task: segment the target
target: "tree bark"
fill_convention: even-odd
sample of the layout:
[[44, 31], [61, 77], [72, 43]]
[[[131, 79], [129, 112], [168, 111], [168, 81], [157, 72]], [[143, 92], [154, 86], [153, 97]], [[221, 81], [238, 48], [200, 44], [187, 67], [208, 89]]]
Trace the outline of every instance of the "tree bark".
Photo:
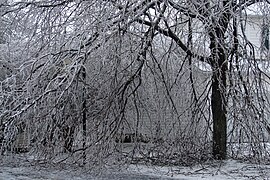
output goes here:
[[212, 89], [211, 104], [212, 108], [213, 126], [213, 157], [216, 159], [226, 159], [227, 149], [227, 128], [226, 107], [226, 103], [224, 97], [226, 86], [226, 72], [223, 67], [221, 70], [217, 70], [213, 73], [212, 80]]
[[86, 110], [87, 112], [86, 101], [86, 89], [85, 85], [86, 81], [86, 70], [84, 66], [82, 69], [82, 79], [84, 83], [83, 86], [83, 96], [82, 94], [83, 98], [82, 111], [82, 128], [83, 144], [83, 163], [85, 166], [86, 162], [86, 141], [87, 131], [86, 133], [87, 129], [87, 115]]
[[226, 115], [227, 113], [226, 109], [227, 105], [226, 99], [227, 83], [226, 76], [228, 67], [226, 58], [226, 54], [224, 48], [224, 34], [222, 29], [215, 29], [215, 32], [209, 32], [211, 42], [210, 45], [212, 61], [211, 64], [213, 72], [212, 77], [212, 85], [211, 104], [213, 123], [213, 149], [212, 154], [215, 159], [226, 159], [227, 149], [227, 119]]

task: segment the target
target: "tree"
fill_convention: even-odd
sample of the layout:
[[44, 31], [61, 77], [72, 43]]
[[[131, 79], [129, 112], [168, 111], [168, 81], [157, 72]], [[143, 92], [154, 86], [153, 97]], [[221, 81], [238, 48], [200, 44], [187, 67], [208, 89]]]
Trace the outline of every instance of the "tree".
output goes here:
[[[217, 159], [225, 159], [227, 152], [227, 120], [228, 122], [227, 114], [228, 80], [227, 78], [229, 62], [231, 66], [234, 61], [238, 61], [238, 51], [237, 47], [239, 46], [238, 33], [237, 28], [238, 30], [237, 16], [239, 16], [245, 8], [259, 1], [243, 1], [239, 2], [233, 1], [198, 1], [168, 1], [168, 4], [164, 3], [164, 7], [171, 8], [177, 12], [177, 14], [181, 20], [181, 24], [186, 23], [185, 28], [190, 21], [189, 20], [201, 23], [203, 27], [204, 34], [208, 36], [209, 46], [209, 56], [203, 56], [198, 54], [188, 46], [188, 41], [186, 44], [184, 39], [179, 38], [176, 32], [171, 28], [177, 26], [177, 21], [174, 23], [170, 16], [164, 13], [164, 27], [155, 25], [155, 30], [160, 33], [174, 40], [183, 51], [185, 51], [186, 55], [194, 59], [207, 63], [211, 66], [212, 72], [212, 83], [211, 104], [213, 124], [213, 156]], [[226, 40], [227, 36], [232, 36], [234, 40], [234, 44], [232, 47], [228, 47]], [[153, 22], [150, 22], [151, 18], [149, 20], [139, 19], [137, 21], [148, 26], [153, 26]], [[163, 1], [158, 1], [157, 4], [161, 5]], [[156, 6], [155, 8], [156, 11], [160, 12]], [[232, 28], [229, 27], [233, 20]], [[151, 17], [152, 14], [146, 14]], [[204, 46], [207, 44], [202, 42]], [[245, 41], [249, 41], [246, 38]]]
[[[6, 122], [15, 126], [23, 121], [29, 129], [34, 150], [53, 157], [63, 151], [85, 162], [89, 158], [95, 163], [101, 162], [100, 158], [106, 157], [119, 151], [116, 139], [120, 139], [127, 129], [134, 131], [134, 140], [136, 145], [132, 154], [132, 161], [136, 150], [142, 148], [141, 154], [153, 161], [183, 157], [185, 152], [187, 156], [194, 156], [198, 159], [204, 159], [203, 155], [208, 153], [209, 141], [212, 141], [212, 157], [216, 159], [226, 159], [228, 137], [241, 139], [242, 134], [238, 132], [243, 130], [254, 143], [264, 138], [259, 134], [269, 127], [265, 116], [268, 97], [265, 91], [268, 82], [261, 78], [270, 78], [260, 67], [252, 51], [254, 47], [245, 36], [246, 8], [258, 2], [250, 0], [242, 1], [173, 0], [109, 1], [44, 1], [10, 1], [2, 15], [12, 17], [8, 25], [12, 33], [9, 39], [11, 58], [19, 70], [11, 83], [6, 78], [3, 84], [13, 83], [14, 89], [2, 90], [11, 96], [3, 116], [8, 116]], [[149, 127], [147, 142], [154, 143], [154, 147], [143, 147], [138, 144], [144, 133], [143, 126]], [[232, 123], [233, 127], [228, 134], [228, 123]], [[129, 153], [122, 152], [121, 156], [131, 157]], [[242, 110], [251, 107], [252, 113]], [[254, 119], [259, 121], [255, 126]], [[251, 76], [255, 81], [248, 80]], [[266, 6], [267, 2], [261, 4]]]

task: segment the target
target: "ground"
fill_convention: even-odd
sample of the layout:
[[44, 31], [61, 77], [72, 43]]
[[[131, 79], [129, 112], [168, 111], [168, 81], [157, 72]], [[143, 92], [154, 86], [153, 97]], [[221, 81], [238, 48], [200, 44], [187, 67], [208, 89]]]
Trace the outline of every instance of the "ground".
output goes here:
[[46, 180], [50, 179], [57, 180], [86, 180], [90, 179], [97, 180], [152, 180], [156, 179], [165, 180], [189, 180], [204, 179], [209, 180], [214, 179], [218, 180], [233, 179], [238, 179], [242, 180], [247, 179], [270, 179], [270, 165], [246, 163], [234, 160], [229, 160], [221, 162], [214, 162], [202, 164], [191, 167], [162, 167], [156, 166], [134, 165], [130, 165], [128, 168], [121, 171], [116, 171], [106, 172], [100, 175], [96, 175], [78, 170], [49, 168], [45, 168], [32, 166], [27, 166], [23, 167], [19, 165], [15, 166], [14, 165], [2, 164], [0, 166], [0, 180]]

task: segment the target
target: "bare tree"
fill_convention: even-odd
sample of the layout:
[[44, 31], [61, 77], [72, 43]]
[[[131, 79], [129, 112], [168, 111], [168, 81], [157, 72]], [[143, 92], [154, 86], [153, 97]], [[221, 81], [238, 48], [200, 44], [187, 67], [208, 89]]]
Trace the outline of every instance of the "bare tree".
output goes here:
[[[2, 4], [3, 9], [2, 15], [10, 19], [7, 23], [11, 33], [8, 39], [10, 58], [16, 67], [11, 78], [3, 78], [2, 83], [2, 93], [9, 97], [1, 97], [6, 109], [1, 112], [1, 117], [5, 118], [6, 131], [16, 133], [6, 133], [7, 141], [13, 142], [19, 126], [23, 121], [29, 135], [29, 146], [34, 153], [44, 155], [50, 159], [64, 152], [84, 164], [89, 159], [95, 164], [115, 155], [136, 160], [141, 158], [158, 163], [191, 163], [191, 159], [200, 160], [207, 158], [225, 159], [228, 154], [227, 141], [240, 143], [248, 139], [254, 153], [261, 152], [262, 147], [255, 147], [257, 142], [265, 141], [269, 127], [266, 115], [269, 111], [269, 96], [267, 90], [269, 83], [269, 75], [261, 67], [259, 59], [255, 57], [254, 46], [246, 36], [245, 27], [247, 20], [246, 8], [258, 2], [249, 0], [243, 1], [168, 0], [116, 1], [61, 1], [10, 1], [6, 4]], [[132, 151], [126, 151], [121, 142], [133, 141]], [[261, 4], [266, 7], [267, 2]]]
[[[229, 94], [228, 93], [228, 81], [232, 81], [235, 79], [230, 79], [229, 73], [234, 73], [233, 64], [239, 62], [239, 56], [245, 60], [251, 59], [255, 61], [255, 57], [245, 56], [239, 52], [239, 34], [243, 33], [245, 38], [245, 32], [239, 33], [237, 30], [241, 23], [244, 23], [236, 17], [240, 17], [245, 8], [257, 2], [258, 1], [243, 1], [239, 2], [233, 1], [169, 1], [162, 6], [173, 9], [175, 13], [174, 15], [180, 19], [173, 22], [173, 16], [165, 14], [164, 23], [163, 25], [155, 26], [155, 30], [161, 34], [170, 38], [189, 56], [191, 61], [200, 61], [209, 64], [212, 72], [211, 97], [211, 105], [213, 125], [213, 157], [219, 159], [225, 159], [227, 152], [227, 127], [228, 115], [227, 111]], [[190, 48], [189, 42], [195, 41], [190, 34], [186, 39], [179, 37], [178, 33], [184, 30], [188, 31], [190, 20], [194, 22], [199, 23], [203, 26], [199, 30], [203, 35], [207, 36], [206, 42], [201, 42], [203, 47], [209, 45], [204, 53], [194, 51], [194, 48]], [[143, 19], [138, 19], [137, 22], [152, 27], [151, 17], [147, 20]], [[252, 47], [246, 38], [244, 41], [244, 49], [240, 49], [245, 53], [247, 44]], [[230, 46], [226, 40], [228, 35], [233, 41], [233, 46]], [[179, 27], [178, 23], [185, 27], [177, 31]], [[250, 96], [246, 88], [246, 97]], [[252, 67], [256, 71], [260, 73], [256, 67]], [[160, 12], [156, 6], [155, 11]], [[163, 5], [160, 1], [156, 4]], [[148, 16], [152, 17], [151, 12]], [[191, 38], [191, 41], [186, 40]], [[251, 67], [252, 62], [249, 62]], [[228, 69], [230, 64], [231, 69]], [[260, 113], [257, 110], [256, 113]]]

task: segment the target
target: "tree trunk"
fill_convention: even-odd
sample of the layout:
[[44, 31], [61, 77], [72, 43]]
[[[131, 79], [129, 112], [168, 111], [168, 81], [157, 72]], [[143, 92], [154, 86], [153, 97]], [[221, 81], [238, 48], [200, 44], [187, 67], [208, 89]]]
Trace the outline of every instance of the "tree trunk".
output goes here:
[[86, 162], [86, 139], [87, 123], [86, 102], [86, 86], [85, 88], [86, 80], [86, 71], [85, 67], [83, 67], [82, 72], [82, 78], [84, 83], [83, 86], [83, 96], [82, 113], [82, 128], [83, 144], [83, 163], [85, 166]]
[[214, 31], [209, 33], [211, 42], [210, 45], [212, 61], [211, 64], [213, 72], [212, 77], [212, 87], [211, 104], [213, 123], [213, 150], [212, 154], [215, 159], [226, 159], [227, 147], [227, 124], [226, 109], [227, 105], [226, 98], [226, 92], [227, 88], [226, 75], [228, 67], [225, 50], [224, 33], [226, 28], [223, 25], [223, 28], [214, 28]]
[[3, 149], [4, 145], [4, 131], [5, 127], [3, 122], [1, 120], [0, 123], [0, 149], [1, 153], [0, 154], [3, 155], [4, 153], [4, 147]]
[[224, 159], [226, 158], [227, 140], [227, 128], [226, 107], [226, 103], [224, 97], [226, 89], [226, 70], [225, 72], [223, 67], [221, 70], [215, 70], [218, 72], [214, 72], [212, 79], [212, 89], [211, 104], [212, 108], [213, 128], [213, 157], [216, 159]]

